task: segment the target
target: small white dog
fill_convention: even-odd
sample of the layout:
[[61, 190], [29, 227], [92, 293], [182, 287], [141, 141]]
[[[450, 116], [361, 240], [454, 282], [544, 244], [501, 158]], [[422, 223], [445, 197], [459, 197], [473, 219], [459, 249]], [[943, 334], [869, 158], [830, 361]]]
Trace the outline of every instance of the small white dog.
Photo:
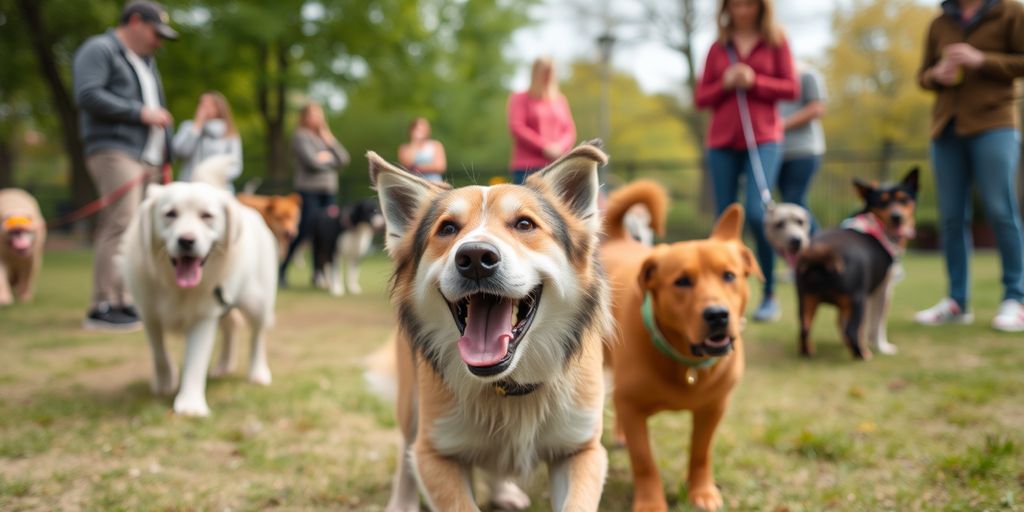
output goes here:
[[811, 220], [810, 213], [800, 205], [792, 203], [781, 203], [772, 205], [765, 211], [764, 222], [764, 229], [766, 238], [777, 254], [783, 257], [790, 268], [795, 268], [797, 257], [801, 251], [809, 245], [810, 241]]
[[[174, 402], [174, 411], [181, 415], [206, 416], [210, 412], [205, 398], [206, 376], [218, 322], [233, 323], [232, 310], [240, 310], [252, 327], [252, 349], [249, 372], [249, 381], [266, 385], [272, 381], [266, 359], [265, 330], [273, 324], [277, 285], [276, 241], [258, 213], [241, 205], [229, 193], [203, 183], [174, 183], [166, 186], [150, 185], [144, 201], [124, 237], [123, 268], [128, 286], [134, 297], [152, 349], [155, 370], [154, 391], [167, 396], [175, 391], [175, 372], [165, 347], [165, 333], [183, 333], [186, 338], [186, 349], [181, 376], [181, 385]], [[227, 371], [230, 364], [230, 336], [226, 336], [219, 371]]]

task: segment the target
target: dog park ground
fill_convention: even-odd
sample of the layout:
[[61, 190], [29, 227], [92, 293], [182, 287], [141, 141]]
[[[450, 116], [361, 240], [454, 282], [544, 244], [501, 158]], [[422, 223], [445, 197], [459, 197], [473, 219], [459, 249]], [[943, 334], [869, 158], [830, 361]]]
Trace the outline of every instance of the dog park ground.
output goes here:
[[[364, 358], [382, 344], [394, 324], [385, 289], [391, 264], [382, 256], [371, 257], [362, 268], [363, 296], [335, 298], [306, 286], [308, 267], [291, 272], [292, 287], [278, 294], [277, 325], [270, 333], [269, 362], [275, 380], [269, 388], [250, 385], [244, 378], [249, 343], [240, 344], [234, 377], [210, 381], [207, 396], [213, 414], [204, 420], [171, 416], [171, 399], [150, 395], [151, 357], [143, 332], [113, 335], [84, 332], [80, 327], [90, 287], [91, 254], [82, 248], [48, 251], [35, 302], [0, 310], [0, 510], [213, 510], [296, 509], [381, 510], [387, 498], [399, 440], [390, 405], [367, 390], [362, 377]], [[716, 436], [714, 470], [729, 510], [807, 511], [828, 510], [1024, 510], [1024, 336], [992, 332], [987, 325], [997, 307], [999, 267], [995, 254], [980, 253], [973, 259], [976, 325], [923, 328], [910, 322], [913, 311], [933, 305], [946, 288], [938, 254], [911, 255], [906, 259], [907, 278], [897, 286], [890, 322], [890, 337], [901, 353], [856, 363], [839, 340], [833, 308], [820, 313], [813, 331], [819, 353], [812, 361], [797, 358], [795, 305], [792, 285], [781, 285], [784, 320], [771, 325], [749, 324], [746, 331], [747, 373]], [[682, 511], [690, 426], [689, 413], [664, 413], [653, 420], [654, 449], [672, 504]], [[626, 450], [610, 447], [609, 422], [605, 424], [611, 464], [601, 509], [628, 511], [633, 489]], [[537, 510], [549, 510], [543, 469], [526, 486]], [[183, 342], [175, 339], [168, 348], [180, 364]]]

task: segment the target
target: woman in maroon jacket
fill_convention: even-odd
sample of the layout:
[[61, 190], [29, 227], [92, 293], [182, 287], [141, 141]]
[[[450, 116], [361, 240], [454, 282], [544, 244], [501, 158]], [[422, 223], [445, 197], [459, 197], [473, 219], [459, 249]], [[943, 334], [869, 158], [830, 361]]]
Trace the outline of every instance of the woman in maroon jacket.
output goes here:
[[790, 51], [783, 34], [774, 21], [772, 0], [722, 0], [718, 15], [719, 37], [709, 51], [702, 76], [698, 84], [695, 101], [698, 107], [712, 109], [712, 114], [707, 141], [709, 170], [714, 191], [717, 213], [721, 214], [729, 204], [737, 201], [740, 177], [746, 175], [746, 189], [744, 201], [748, 225], [757, 242], [756, 250], [759, 263], [766, 278], [762, 303], [752, 318], [757, 321], [773, 321], [780, 317], [780, 307], [774, 299], [773, 252], [764, 235], [763, 222], [764, 205], [754, 177], [741, 122], [737, 90], [745, 90], [758, 152], [769, 188], [774, 187], [779, 165], [779, 147], [783, 134], [783, 125], [776, 106], [779, 101], [797, 99], [799, 88]]

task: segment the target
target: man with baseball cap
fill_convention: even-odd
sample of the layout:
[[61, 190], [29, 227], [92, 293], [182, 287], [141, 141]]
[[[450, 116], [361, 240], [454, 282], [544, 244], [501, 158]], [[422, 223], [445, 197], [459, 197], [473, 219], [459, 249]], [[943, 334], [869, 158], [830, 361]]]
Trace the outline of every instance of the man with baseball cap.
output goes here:
[[74, 94], [80, 110], [80, 129], [85, 148], [87, 169], [101, 198], [129, 183], [138, 184], [100, 211], [94, 243], [95, 254], [93, 291], [90, 308], [84, 323], [85, 328], [122, 331], [139, 329], [140, 325], [138, 314], [126, 289], [119, 268], [121, 238], [143, 197], [146, 182], [156, 181], [159, 175], [158, 169], [170, 161], [172, 117], [166, 109], [166, 102], [154, 55], [164, 39], [175, 40], [179, 35], [169, 24], [169, 16], [160, 4], [151, 1], [135, 0], [124, 7], [118, 26], [88, 40], [76, 51], [73, 64]]

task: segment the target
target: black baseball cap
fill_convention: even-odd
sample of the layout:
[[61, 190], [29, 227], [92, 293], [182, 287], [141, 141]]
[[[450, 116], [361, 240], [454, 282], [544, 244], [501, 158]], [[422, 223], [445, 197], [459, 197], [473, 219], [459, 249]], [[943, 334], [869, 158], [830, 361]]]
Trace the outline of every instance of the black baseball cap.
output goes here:
[[168, 24], [170, 20], [168, 13], [159, 3], [146, 0], [133, 0], [126, 5], [122, 11], [121, 20], [122, 24], [127, 23], [131, 16], [138, 14], [145, 21], [153, 25], [157, 33], [161, 38], [169, 40], [177, 40], [179, 36], [178, 32]]

